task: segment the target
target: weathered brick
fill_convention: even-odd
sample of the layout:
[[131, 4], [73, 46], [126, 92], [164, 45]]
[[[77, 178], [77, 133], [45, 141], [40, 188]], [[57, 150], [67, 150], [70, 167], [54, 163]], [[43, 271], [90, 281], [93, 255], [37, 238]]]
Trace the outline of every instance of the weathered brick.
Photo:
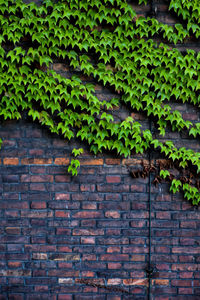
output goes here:
[[73, 235], [79, 235], [83, 236], [81, 235], [85, 236], [83, 235], [89, 236], [104, 235], [104, 230], [102, 229], [73, 229]]
[[47, 254], [45, 253], [33, 253], [32, 258], [34, 260], [46, 260], [47, 258]]
[[49, 257], [50, 260], [59, 261], [79, 261], [80, 259], [80, 255], [78, 254], [50, 254]]
[[2, 270], [1, 268], [0, 272], [0, 276], [21, 276], [19, 277], [24, 276], [31, 276], [31, 270]]
[[23, 210], [22, 212], [21, 210], [21, 217], [34, 218], [42, 218], [51, 217], [53, 216], [53, 212], [51, 211], [41, 211], [35, 210], [30, 211], [26, 210], [28, 211]]
[[73, 284], [74, 280], [73, 278], [59, 278], [58, 280], [59, 284], [68, 284], [66, 285], [70, 284]]
[[108, 285], [120, 285], [122, 283], [122, 279], [118, 278], [110, 278], [112, 279], [108, 279], [107, 282]]
[[135, 286], [139, 285], [140, 287], [140, 285], [144, 286], [148, 286], [148, 279], [144, 279], [146, 278], [142, 279], [124, 279], [123, 282], [124, 285], [129, 285], [127, 286], [132, 285], [130, 286], [135, 285], [133, 286], [137, 285]]
[[108, 211], [106, 212], [105, 213], [105, 217], [110, 218], [111, 218], [115, 219], [120, 218], [120, 212], [116, 211]]

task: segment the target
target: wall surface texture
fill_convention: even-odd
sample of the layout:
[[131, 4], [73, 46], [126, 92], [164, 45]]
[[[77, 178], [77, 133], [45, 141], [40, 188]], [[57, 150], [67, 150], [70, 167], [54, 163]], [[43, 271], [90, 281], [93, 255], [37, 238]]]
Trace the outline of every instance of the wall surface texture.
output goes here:
[[[147, 272], [149, 255], [149, 201], [151, 197], [151, 260], [153, 271], [151, 282], [151, 300], [200, 299], [200, 210], [184, 200], [181, 194], [173, 195], [169, 193], [169, 185], [165, 183], [156, 186], [152, 183], [154, 175], [136, 178], [130, 177], [130, 170], [142, 170], [141, 163], [149, 165], [148, 155], [126, 159], [106, 154], [94, 157], [87, 152], [87, 146], [76, 142], [68, 143], [62, 139], [49, 133], [49, 131], [38, 124], [33, 124], [25, 116], [23, 121], [10, 121], [2, 123], [0, 127], [0, 137], [4, 138], [0, 155], [0, 299], [27, 300], [47, 299], [58, 300], [103, 300], [148, 299], [148, 290], [149, 280]], [[80, 158], [81, 166], [78, 176], [72, 177], [66, 170], [71, 158], [70, 153], [76, 144], [85, 147], [85, 154]], [[189, 140], [187, 133], [173, 133], [169, 131], [168, 136], [180, 147], [189, 144], [191, 148], [200, 151], [200, 141]], [[199, 111], [188, 105], [175, 105], [187, 120], [200, 121]], [[163, 2], [157, 1], [158, 8], [157, 17], [160, 21], [171, 24], [175, 21], [167, 11], [167, 5]], [[53, 65], [54, 70], [65, 76], [70, 76], [70, 69], [65, 65], [58, 62]], [[100, 97], [108, 99], [112, 96], [109, 91], [96, 84], [96, 94]], [[151, 164], [156, 167], [164, 159], [156, 153], [151, 153]], [[145, 15], [149, 12], [150, 6], [139, 6], [133, 4], [138, 13]], [[147, 129], [150, 122], [142, 115], [132, 113], [135, 119], [141, 121]], [[190, 40], [188, 45], [178, 45], [183, 50], [187, 47], [198, 50], [199, 44]], [[123, 109], [117, 112], [123, 118], [131, 113]], [[154, 135], [158, 134], [153, 127]]]

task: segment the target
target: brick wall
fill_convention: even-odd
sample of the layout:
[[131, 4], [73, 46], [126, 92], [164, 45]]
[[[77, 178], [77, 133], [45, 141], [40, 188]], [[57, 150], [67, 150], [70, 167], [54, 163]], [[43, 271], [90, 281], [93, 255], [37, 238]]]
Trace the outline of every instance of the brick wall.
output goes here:
[[[148, 277], [146, 273], [148, 258], [148, 178], [132, 179], [126, 165], [140, 166], [140, 159], [122, 160], [105, 155], [94, 158], [86, 153], [81, 160], [81, 168], [78, 176], [73, 178], [66, 172], [70, 157], [69, 152], [73, 146], [58, 138], [53, 136], [36, 124], [32, 124], [27, 121], [7, 122], [1, 126], [0, 135], [5, 139], [1, 150], [0, 183], [1, 198], [0, 203], [0, 249], [1, 265], [0, 274], [1, 294], [0, 299], [108, 299], [112, 300], [131, 299], [147, 299]], [[153, 299], [187, 299], [189, 294], [191, 299], [198, 299], [200, 295], [200, 283], [199, 279], [200, 263], [200, 211], [182, 199], [181, 195], [175, 196], [170, 195], [166, 183], [155, 187], [153, 184], [151, 193], [152, 203], [152, 262], [155, 267], [152, 282]]]
[[[0, 135], [3, 139], [3, 145], [0, 151], [0, 279], [0, 299], [30, 300], [41, 299], [64, 300], [103, 300], [148, 299], [148, 276], [146, 272], [149, 256], [149, 214], [148, 210], [149, 192], [149, 178], [132, 178], [129, 173], [129, 168], [136, 170], [141, 169], [141, 162], [147, 160], [148, 156], [140, 156], [127, 160], [112, 155], [104, 154], [95, 158], [89, 154], [85, 145], [85, 153], [81, 160], [81, 168], [77, 177], [71, 177], [66, 170], [71, 158], [70, 154], [73, 147], [81, 145], [77, 142], [68, 143], [37, 124], [33, 124], [27, 118], [19, 122], [13, 121], [1, 123]], [[171, 196], [168, 184], [160, 184], [155, 187], [152, 183], [151, 188], [152, 213], [151, 211], [152, 263], [154, 270], [151, 281], [152, 287], [152, 300], [200, 299], [200, 210], [184, 200], [181, 194]], [[178, 147], [187, 145], [200, 152], [200, 141], [190, 140], [185, 133], [173, 133], [168, 130], [167, 137], [173, 139]], [[168, 23], [174, 23], [174, 18], [167, 11], [166, 2], [158, 1], [158, 20]], [[200, 121], [199, 112], [190, 105], [179, 105], [179, 109], [188, 120]], [[52, 67], [65, 76], [69, 75], [70, 69], [57, 61]], [[107, 99], [112, 96], [109, 91], [97, 85], [96, 94]], [[148, 128], [148, 120], [142, 115], [134, 113], [134, 118], [140, 120], [144, 127]], [[138, 7], [135, 3], [134, 8], [141, 14], [148, 14], [150, 6]], [[157, 165], [159, 160], [163, 158], [156, 153], [152, 153], [152, 164]], [[188, 46], [197, 50], [199, 45], [195, 42], [188, 45], [181, 45], [183, 49]], [[118, 113], [123, 117], [130, 113], [122, 108]], [[155, 136], [158, 132], [153, 128]]]

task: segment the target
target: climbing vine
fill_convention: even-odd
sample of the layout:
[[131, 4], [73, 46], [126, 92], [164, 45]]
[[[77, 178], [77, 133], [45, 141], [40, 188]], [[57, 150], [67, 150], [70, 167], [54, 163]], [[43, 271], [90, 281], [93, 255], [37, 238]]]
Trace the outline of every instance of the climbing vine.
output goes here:
[[[45, 0], [40, 7], [34, 3], [26, 4], [21, 0], [0, 0], [0, 95], [0, 114], [2, 119], [21, 119], [24, 109], [32, 119], [48, 127], [54, 133], [61, 135], [68, 140], [78, 138], [88, 143], [91, 152], [95, 154], [104, 151], [115, 151], [123, 157], [128, 157], [136, 153], [142, 153], [150, 149], [159, 151], [181, 171], [182, 175], [189, 169], [193, 176], [187, 176], [172, 178], [170, 172], [164, 168], [160, 170], [159, 180], [170, 180], [171, 184], [170, 190], [174, 193], [182, 191], [185, 198], [192, 201], [195, 205], [199, 203], [200, 197], [198, 174], [200, 170], [200, 153], [184, 147], [178, 149], [173, 142], [154, 138], [151, 131], [142, 129], [140, 123], [136, 121], [130, 116], [123, 120], [115, 117], [116, 108], [126, 104], [131, 110], [145, 113], [153, 121], [159, 132], [160, 136], [165, 136], [165, 130], [168, 125], [174, 131], [187, 131], [192, 138], [199, 138], [200, 132], [200, 123], [193, 123], [184, 119], [179, 110], [173, 110], [170, 101], [192, 104], [197, 110], [200, 105], [200, 54], [190, 49], [184, 54], [175, 48], [167, 46], [168, 42], [175, 44], [183, 42], [192, 36], [197, 39], [200, 37], [200, 11], [199, 0], [169, 0], [169, 9], [178, 15], [184, 25], [178, 24], [171, 26], [159, 22], [153, 17], [138, 17], [132, 7], [124, 0], [63, 0], [57, 1]], [[105, 86], [115, 90], [117, 96], [108, 101], [99, 99], [95, 94], [95, 88], [94, 84], [84, 82], [81, 78], [82, 74]], [[52, 65], [55, 60], [69, 64], [76, 72], [69, 78], [62, 76], [52, 69]], [[68, 169], [73, 175], [77, 175], [77, 168], [81, 165], [77, 159], [73, 159]], [[83, 149], [74, 149], [74, 156], [81, 154]], [[157, 43], [153, 40], [158, 37], [164, 39], [164, 43]], [[139, 0], [140, 5], [149, 1]]]

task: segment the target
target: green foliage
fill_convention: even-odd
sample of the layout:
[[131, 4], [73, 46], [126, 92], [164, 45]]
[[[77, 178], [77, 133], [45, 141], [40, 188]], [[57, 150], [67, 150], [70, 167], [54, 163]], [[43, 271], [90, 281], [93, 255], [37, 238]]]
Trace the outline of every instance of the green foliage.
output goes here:
[[[19, 119], [23, 110], [28, 111], [28, 115], [33, 119], [48, 127], [52, 132], [62, 135], [67, 139], [78, 138], [88, 143], [91, 152], [95, 154], [106, 150], [115, 151], [126, 158], [135, 153], [142, 153], [151, 147], [160, 152], [175, 163], [182, 169], [192, 167], [196, 175], [200, 172], [200, 153], [183, 147], [179, 149], [170, 141], [163, 142], [154, 138], [149, 130], [142, 130], [141, 124], [130, 117], [120, 121], [114, 114], [121, 104], [130, 106], [134, 111], [143, 112], [153, 120], [159, 131], [160, 135], [165, 136], [165, 128], [170, 125], [173, 131], [187, 131], [191, 137], [198, 138], [200, 134], [200, 123], [195, 124], [185, 120], [179, 111], [173, 111], [171, 106], [166, 102], [175, 101], [190, 104], [200, 108], [200, 54], [190, 49], [185, 55], [175, 48], [171, 48], [163, 43], [158, 44], [152, 40], [159, 35], [167, 42], [174, 43], [183, 42], [192, 36], [198, 38], [200, 34], [200, 14], [199, 1], [171, 0], [168, 8], [183, 18], [186, 26], [177, 23], [174, 27], [159, 22], [154, 18], [137, 17], [136, 13], [125, 0], [62, 0], [58, 1], [48, 0], [43, 1], [42, 7], [33, 3], [24, 4], [22, 0], [0, 0], [0, 23], [1, 27], [0, 46], [0, 89], [1, 93], [0, 106], [0, 114], [3, 119]], [[119, 96], [108, 101], [98, 99], [95, 93], [95, 88], [93, 84], [84, 82], [81, 78], [83, 74], [100, 83], [112, 87]], [[177, 192], [182, 190], [185, 198], [196, 204], [200, 201], [199, 190], [195, 187], [174, 178], [171, 185], [171, 192]], [[69, 64], [76, 74], [70, 78], [65, 78], [52, 69], [52, 64], [55, 60]], [[77, 176], [77, 171], [80, 166], [78, 159], [72, 159], [68, 171]], [[169, 172], [161, 169], [160, 176], [165, 179], [169, 178]], [[73, 153], [76, 158], [82, 153], [82, 149], [74, 149]], [[147, 4], [148, 0], [139, 0], [139, 4]]]
[[[80, 166], [80, 163], [78, 159], [72, 159], [68, 168], [68, 172], [72, 174], [72, 176], [77, 176], [78, 174], [78, 170]], [[73, 153], [74, 157], [77, 157], [81, 155], [84, 151], [82, 148], [75, 149], [75, 147], [72, 151], [72, 155]]]
[[160, 170], [160, 177], [164, 179], [168, 178], [170, 175], [169, 171], [167, 170]]
[[80, 163], [79, 160], [76, 160], [72, 159], [70, 164], [68, 168], [68, 172], [71, 172], [72, 174], [72, 176], [77, 176], [78, 172], [78, 168], [80, 167]]

